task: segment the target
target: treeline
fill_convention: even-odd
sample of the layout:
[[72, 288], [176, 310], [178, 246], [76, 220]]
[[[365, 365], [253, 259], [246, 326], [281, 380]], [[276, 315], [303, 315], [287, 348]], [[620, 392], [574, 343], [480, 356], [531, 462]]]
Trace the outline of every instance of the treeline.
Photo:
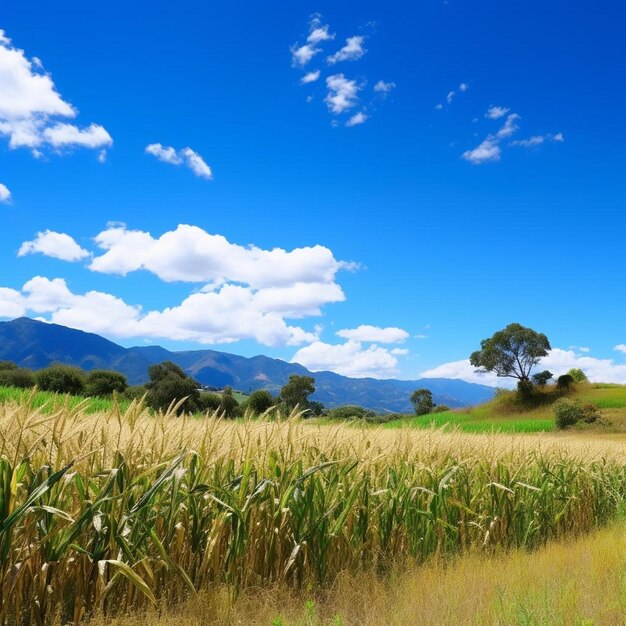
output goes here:
[[26, 389], [36, 387], [43, 391], [80, 396], [107, 398], [116, 397], [128, 400], [144, 398], [149, 408], [166, 411], [173, 403], [178, 405], [178, 412], [196, 413], [217, 412], [225, 418], [234, 418], [246, 414], [261, 415], [275, 411], [287, 416], [296, 408], [309, 416], [320, 416], [325, 409], [321, 403], [309, 400], [309, 396], [315, 392], [315, 382], [312, 377], [292, 375], [276, 397], [266, 390], [256, 390], [241, 403], [236, 400], [232, 387], [226, 387], [220, 392], [203, 390], [200, 384], [175, 363], [168, 361], [148, 367], [149, 382], [144, 385], [130, 386], [124, 374], [110, 370], [95, 370], [87, 371], [75, 366], [55, 362], [44, 369], [33, 371], [9, 361], [0, 361], [0, 386], [22, 388]]

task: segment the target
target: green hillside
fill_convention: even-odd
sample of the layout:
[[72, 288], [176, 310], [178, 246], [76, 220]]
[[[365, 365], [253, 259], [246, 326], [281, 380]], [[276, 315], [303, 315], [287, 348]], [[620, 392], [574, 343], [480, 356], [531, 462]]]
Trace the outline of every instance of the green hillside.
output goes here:
[[[553, 403], [555, 396], [555, 388], [549, 385], [542, 393], [546, 400], [533, 408], [521, 407], [516, 401], [516, 394], [512, 391], [502, 393], [489, 402], [472, 408], [455, 410], [421, 416], [408, 416], [388, 422], [384, 427], [395, 428], [408, 426], [423, 428], [434, 426], [441, 428], [457, 428], [465, 432], [486, 432], [494, 430], [502, 432], [547, 432], [555, 430]], [[583, 427], [595, 430], [626, 431], [626, 385], [595, 383], [580, 383], [562, 397], [597, 406], [602, 412], [602, 423]]]

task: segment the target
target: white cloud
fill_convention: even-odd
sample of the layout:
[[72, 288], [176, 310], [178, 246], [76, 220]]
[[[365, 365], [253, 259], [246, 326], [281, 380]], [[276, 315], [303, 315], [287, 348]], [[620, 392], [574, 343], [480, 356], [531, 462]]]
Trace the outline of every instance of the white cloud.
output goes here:
[[292, 65], [296, 67], [303, 67], [307, 65], [315, 55], [322, 51], [320, 48], [316, 48], [309, 44], [305, 44], [299, 47], [295, 46], [291, 48], [292, 58]]
[[498, 130], [496, 134], [498, 138], [508, 138], [520, 129], [516, 122], [521, 118], [517, 113], [513, 113], [508, 115], [506, 120], [503, 126]]
[[516, 123], [520, 118], [519, 114], [511, 113], [507, 118], [505, 122], [495, 134], [489, 134], [476, 148], [466, 151], [462, 154], [462, 158], [476, 165], [491, 161], [500, 161], [502, 151], [500, 145], [501, 140], [509, 137], [516, 132], [519, 128]]
[[501, 157], [501, 149], [496, 140], [492, 138], [487, 138], [475, 148], [464, 152], [462, 156], [464, 159], [474, 164], [481, 164], [490, 161], [498, 161]]
[[166, 147], [159, 143], [153, 143], [155, 144], [150, 144], [145, 148], [145, 152], [154, 156], [160, 161], [172, 164], [182, 164], [183, 161], [174, 148], [169, 146]]
[[5, 318], [16, 318], [25, 315], [26, 311], [23, 301], [22, 294], [18, 291], [8, 288], [0, 287], [0, 317]]
[[336, 335], [342, 338], [359, 342], [373, 342], [385, 344], [403, 343], [410, 336], [408, 332], [398, 327], [385, 327], [385, 328], [369, 325], [362, 325], [353, 329], [343, 329], [336, 332]]
[[326, 41], [332, 40], [335, 38], [335, 34], [329, 33], [329, 25], [323, 25], [321, 22], [320, 16], [316, 15], [311, 19], [310, 26], [310, 32], [307, 38], [307, 43], [314, 45]]
[[224, 236], [210, 234], [197, 226], [181, 225], [156, 239], [148, 232], [128, 229], [122, 225], [112, 225], [95, 237], [96, 244], [105, 252], [93, 259], [89, 267], [98, 272], [123, 275], [143, 269], [153, 273], [163, 280], [169, 282], [178, 281], [221, 284], [228, 281], [247, 284], [254, 288], [290, 286], [299, 283], [333, 283], [337, 272], [342, 269], [355, 269], [355, 265], [336, 260], [330, 249], [319, 245], [294, 249], [289, 251], [279, 248], [267, 250], [252, 246], [243, 246], [231, 243]]
[[374, 86], [374, 91], [385, 95], [392, 91], [397, 85], [393, 82], [386, 82], [380, 79]]
[[354, 61], [363, 57], [367, 50], [363, 46], [365, 38], [362, 36], [353, 36], [346, 39], [346, 44], [338, 51], [334, 54], [327, 57], [327, 62], [332, 65], [342, 61]]
[[0, 203], [9, 203], [11, 200], [12, 196], [11, 192], [5, 184], [0, 183]]
[[41, 62], [38, 58], [28, 59], [24, 51], [14, 47], [3, 31], [0, 40], [0, 134], [9, 138], [10, 148], [27, 147], [39, 154], [41, 146], [50, 146], [54, 148], [79, 147], [95, 148], [111, 145], [112, 140], [108, 132], [99, 124], [92, 124], [84, 129], [58, 120], [75, 118], [78, 111], [59, 94], [50, 75], [43, 71]]
[[72, 237], [64, 233], [60, 233], [48, 230], [42, 232], [38, 232], [34, 240], [22, 243], [17, 256], [25, 256], [31, 254], [40, 253], [46, 256], [70, 262], [81, 260], [89, 256], [89, 252], [80, 247]]
[[97, 124], [92, 124], [88, 127], [82, 130], [71, 124], [63, 123], [58, 123], [43, 130], [43, 136], [50, 145], [56, 148], [60, 148], [68, 146], [80, 146], [88, 148], [99, 148], [103, 146], [110, 146], [113, 142], [109, 133], [101, 126]]
[[459, 90], [462, 92], [466, 92], [469, 88], [469, 85], [466, 83], [462, 82], [459, 86]]
[[345, 78], [344, 74], [334, 74], [326, 78], [326, 83], [328, 91], [325, 101], [330, 111], [335, 114], [339, 114], [353, 107], [357, 104], [359, 87], [355, 80], [350, 80]]
[[187, 146], [181, 152], [189, 168], [193, 171], [196, 176], [210, 180], [212, 179], [212, 170], [199, 154]]
[[144, 314], [140, 306], [130, 305], [112, 294], [96, 291], [79, 294], [72, 293], [64, 279], [36, 276], [25, 284], [21, 291], [0, 287], [0, 317], [16, 317], [29, 313], [44, 316], [44, 320], [107, 336], [124, 338], [139, 337], [199, 342], [203, 344], [229, 343], [251, 338], [266, 346], [297, 345], [318, 340], [318, 334], [286, 323], [283, 315], [274, 311], [263, 310], [263, 298], [258, 297], [261, 292], [237, 285], [226, 285], [217, 290], [192, 294], [176, 306], [159, 311], [150, 311]]
[[301, 85], [302, 84], [308, 84], [314, 82], [318, 80], [321, 74], [321, 73], [318, 69], [317, 71], [313, 71], [309, 72], [303, 76], [300, 80]]
[[626, 344], [617, 344], [614, 348], [615, 351], [618, 351], [623, 353], [626, 354]]
[[374, 344], [366, 348], [358, 341], [348, 341], [343, 344], [328, 344], [320, 341], [316, 341], [297, 351], [291, 362], [299, 363], [312, 371], [331, 371], [343, 375], [358, 378], [368, 377], [377, 378], [388, 378], [397, 373], [398, 358], [387, 349]]
[[[539, 363], [536, 370], [548, 369], [557, 377], [565, 373], [572, 368], [581, 368], [592, 382], [601, 382], [626, 384], [626, 365], [618, 364], [612, 359], [601, 359], [585, 355], [578, 354], [572, 350], [566, 350], [555, 348], [544, 358]], [[468, 359], [444, 364], [423, 373], [419, 376], [426, 378], [433, 378], [437, 377], [454, 378], [492, 386], [511, 387], [515, 386], [515, 380], [508, 378], [500, 378], [492, 374], [481, 375], [476, 373]], [[626, 353], [626, 345], [619, 344], [624, 348]]]
[[329, 32], [329, 26], [321, 23], [321, 16], [318, 14], [314, 14], [309, 23], [309, 33], [307, 37], [307, 43], [301, 45], [297, 43], [293, 45], [290, 49], [292, 57], [292, 66], [301, 68], [305, 66], [312, 60], [314, 56], [321, 52], [321, 48], [317, 47], [317, 44], [334, 39], [336, 35]]
[[437, 111], [443, 110], [444, 107], [443, 104], [439, 103], [435, 105], [435, 110], [439, 110]]
[[446, 97], [447, 102], [450, 104], [454, 98], [456, 94], [457, 93], [453, 90], [452, 90], [450, 91], [449, 91]]
[[500, 106], [491, 106], [485, 114], [485, 117], [489, 119], [496, 120], [501, 118], [505, 116], [510, 110], [509, 108]]
[[350, 127], [362, 124], [369, 118], [364, 112], [358, 112], [349, 118], [346, 123], [346, 126]]
[[540, 145], [546, 142], [563, 142], [563, 137], [562, 133], [558, 133], [555, 135], [549, 133], [545, 135], [538, 135], [532, 136], [527, 139], [513, 141], [509, 144], [512, 146], [529, 147], [535, 147]]
[[210, 167], [197, 152], [188, 147], [183, 148], [177, 151], [176, 149], [170, 146], [164, 146], [158, 143], [146, 145], [145, 152], [153, 156], [163, 162], [175, 165], [184, 164], [192, 170], [196, 176], [210, 180], [212, 179], [212, 171]]

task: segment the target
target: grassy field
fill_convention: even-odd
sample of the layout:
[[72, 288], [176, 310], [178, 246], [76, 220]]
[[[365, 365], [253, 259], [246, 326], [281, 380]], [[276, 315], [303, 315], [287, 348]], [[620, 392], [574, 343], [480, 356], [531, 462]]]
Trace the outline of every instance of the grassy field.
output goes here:
[[380, 594], [392, 578], [435, 559], [442, 562], [462, 554], [493, 554], [501, 550], [539, 548], [556, 538], [584, 534], [622, 515], [626, 493], [626, 449], [621, 441], [566, 439], [553, 435], [473, 435], [407, 428], [395, 430], [318, 425], [293, 418], [284, 422], [238, 422], [148, 414], [141, 406], [90, 414], [82, 407], [62, 407], [47, 415], [22, 402], [7, 402], [0, 406], [0, 623], [76, 623], [98, 612], [108, 617], [175, 604], [192, 595], [214, 603], [275, 589], [290, 589], [296, 597], [324, 598], [346, 577], [367, 577], [380, 581]]
[[[410, 416], [388, 422], [384, 427], [391, 428], [402, 428], [407, 427], [457, 429], [463, 432], [474, 433], [486, 432], [521, 433], [549, 432], [555, 430], [555, 426], [552, 403], [547, 403], [528, 410], [521, 408], [512, 403], [513, 391], [480, 406], [421, 416]], [[592, 384], [580, 384], [566, 396], [571, 399], [593, 404], [602, 410], [603, 418], [602, 424], [592, 426], [593, 431], [599, 429], [617, 432], [626, 432], [626, 385]]]
[[[73, 410], [79, 408], [87, 413], [93, 413], [111, 411], [114, 404], [112, 400], [104, 398], [88, 398], [35, 390], [0, 386], [0, 404], [11, 403], [26, 405], [34, 409], [38, 409], [47, 415], [63, 408]], [[121, 399], [118, 403], [122, 411], [126, 410], [131, 402]]]
[[366, 573], [341, 576], [330, 589], [298, 592], [286, 587], [246, 590], [234, 600], [225, 587], [202, 592], [173, 609], [151, 610], [145, 615], [130, 614], [116, 619], [96, 617], [89, 626], [210, 626], [227, 625], [266, 626], [455, 626], [461, 625], [578, 626], [613, 626], [626, 623], [626, 598], [624, 574], [626, 570], [626, 525], [620, 523], [573, 541], [555, 542], [534, 552], [514, 551], [502, 555], [468, 554], [451, 561], [433, 561], [422, 567], [396, 571], [382, 577]]

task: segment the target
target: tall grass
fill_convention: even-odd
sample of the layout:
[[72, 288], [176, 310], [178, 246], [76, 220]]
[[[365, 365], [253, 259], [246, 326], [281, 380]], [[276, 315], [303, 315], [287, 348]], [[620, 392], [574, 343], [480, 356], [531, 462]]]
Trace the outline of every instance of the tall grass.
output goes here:
[[151, 416], [136, 402], [124, 411], [115, 405], [106, 413], [87, 415], [82, 407], [63, 406], [49, 414], [25, 401], [0, 407], [0, 622], [47, 624], [56, 618], [75, 623], [95, 612], [109, 614], [170, 602], [220, 583], [235, 591], [255, 586], [274, 584], [298, 588], [330, 585], [340, 573], [366, 571], [381, 573], [402, 564], [479, 548], [535, 547], [558, 535], [582, 533], [613, 518], [621, 509], [626, 491], [626, 472], [622, 453], [573, 445], [564, 447], [549, 440], [461, 435], [432, 431], [364, 429], [307, 425], [293, 417], [285, 422], [226, 422], [212, 418], [201, 420], [175, 416], [175, 412]]

